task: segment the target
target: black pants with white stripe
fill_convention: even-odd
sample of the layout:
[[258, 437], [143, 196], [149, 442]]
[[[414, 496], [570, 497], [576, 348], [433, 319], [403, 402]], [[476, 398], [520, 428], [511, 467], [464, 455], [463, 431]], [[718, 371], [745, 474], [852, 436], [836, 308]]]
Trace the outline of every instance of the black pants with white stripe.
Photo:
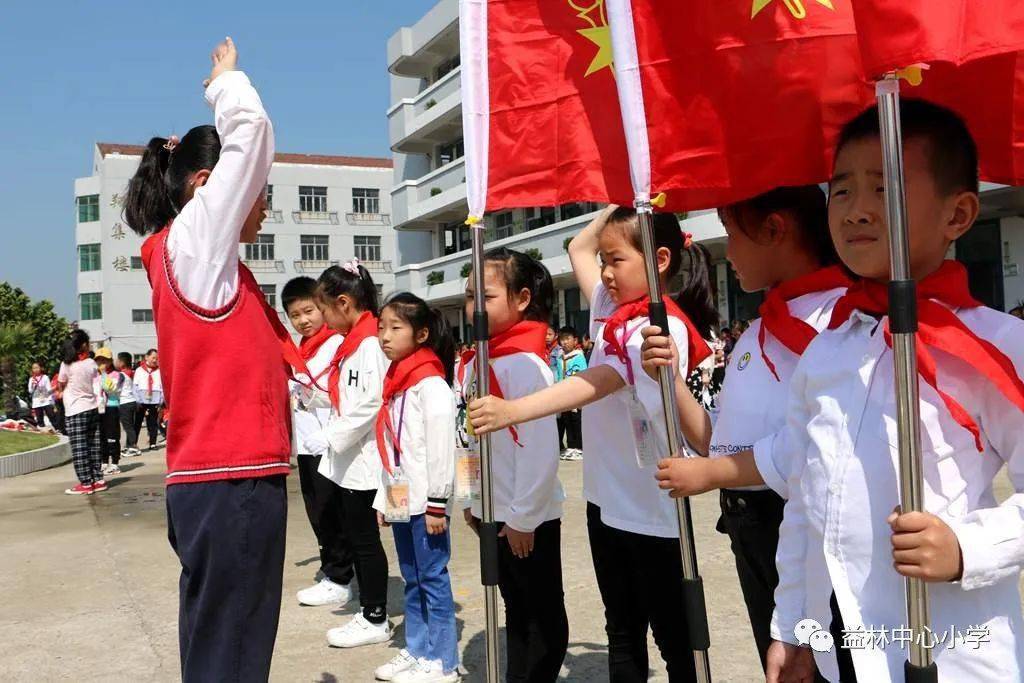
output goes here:
[[176, 484], [167, 487], [168, 538], [182, 566], [179, 584], [179, 639], [182, 679], [185, 683], [230, 681], [235, 682], [268, 681], [281, 604], [287, 509], [287, 495], [284, 474], [260, 478]]

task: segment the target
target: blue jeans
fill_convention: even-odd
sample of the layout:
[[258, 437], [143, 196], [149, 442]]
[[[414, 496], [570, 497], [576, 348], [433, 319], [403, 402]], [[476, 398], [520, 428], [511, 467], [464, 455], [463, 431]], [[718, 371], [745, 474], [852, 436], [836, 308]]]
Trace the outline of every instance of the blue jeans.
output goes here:
[[405, 582], [405, 622], [406, 648], [413, 657], [441, 661], [444, 671], [449, 672], [457, 668], [459, 659], [453, 597], [447, 565], [451, 555], [450, 532], [431, 536], [426, 532], [425, 514], [412, 516], [410, 522], [392, 524], [401, 573]]

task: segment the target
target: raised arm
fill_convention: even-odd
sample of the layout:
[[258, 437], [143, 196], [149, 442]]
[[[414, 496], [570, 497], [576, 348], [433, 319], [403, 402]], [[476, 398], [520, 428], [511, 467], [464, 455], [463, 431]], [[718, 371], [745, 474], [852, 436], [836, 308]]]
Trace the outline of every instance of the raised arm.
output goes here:
[[174, 221], [167, 243], [176, 280], [186, 299], [204, 308], [217, 309], [230, 302], [237, 288], [238, 246], [242, 227], [264, 190], [274, 155], [273, 129], [259, 96], [244, 73], [236, 70], [237, 50], [229, 37], [212, 53], [213, 66], [205, 93], [206, 100], [214, 109], [215, 123], [221, 146], [219, 159], [205, 183], [196, 190]]
[[610, 205], [604, 209], [582, 230], [571, 240], [568, 249], [568, 253], [576, 279], [582, 293], [589, 302], [592, 298], [593, 290], [600, 281], [601, 270], [597, 260], [599, 250], [598, 239], [600, 232], [612, 212], [618, 208], [616, 205]]

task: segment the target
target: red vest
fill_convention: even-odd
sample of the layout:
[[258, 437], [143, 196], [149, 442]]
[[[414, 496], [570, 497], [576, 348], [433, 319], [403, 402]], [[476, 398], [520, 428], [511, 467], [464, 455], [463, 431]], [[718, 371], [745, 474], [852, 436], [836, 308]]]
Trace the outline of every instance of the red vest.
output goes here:
[[219, 310], [205, 310], [187, 301], [178, 289], [166, 254], [167, 229], [148, 237], [141, 250], [153, 293], [152, 298], [165, 400], [174, 417], [169, 423], [167, 439], [167, 484], [173, 484], [288, 474], [291, 432], [286, 370], [277, 333], [280, 323], [275, 312], [269, 308], [251, 272], [239, 263], [238, 290], [232, 301]]

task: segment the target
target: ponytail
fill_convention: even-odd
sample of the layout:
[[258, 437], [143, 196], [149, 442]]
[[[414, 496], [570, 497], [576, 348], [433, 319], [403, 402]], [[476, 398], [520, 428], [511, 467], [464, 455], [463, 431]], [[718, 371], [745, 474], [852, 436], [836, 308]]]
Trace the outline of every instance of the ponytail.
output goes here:
[[157, 137], [151, 138], [147, 145], [136, 173], [129, 181], [124, 208], [124, 219], [134, 232], [144, 236], [161, 229], [173, 220], [191, 196], [187, 191], [191, 177], [202, 169], [212, 171], [219, 158], [221, 145], [219, 137], [214, 126], [204, 125], [193, 128], [171, 149], [166, 138]]
[[376, 285], [367, 269], [361, 265], [355, 265], [358, 274], [340, 266], [332, 266], [326, 269], [320, 276], [317, 283], [318, 294], [324, 298], [333, 300], [342, 295], [346, 295], [351, 298], [359, 310], [371, 312], [375, 317], [378, 313], [378, 302]]
[[485, 252], [483, 262], [497, 264], [501, 269], [509, 296], [517, 295], [524, 288], [531, 292], [531, 300], [524, 313], [524, 319], [546, 323], [550, 321], [554, 298], [554, 287], [550, 273], [541, 262], [524, 253], [502, 247]]
[[710, 275], [710, 254], [704, 245], [694, 243], [683, 250], [684, 259], [689, 259], [689, 267], [684, 270], [685, 279], [681, 289], [672, 297], [689, 318], [696, 328], [707, 339], [711, 339], [720, 322], [712, 291]]
[[383, 308], [393, 311], [395, 315], [410, 325], [413, 329], [414, 334], [426, 328], [428, 336], [423, 346], [432, 350], [440, 359], [444, 367], [446, 381], [450, 386], [453, 382], [456, 346], [451, 329], [440, 309], [429, 307], [425, 301], [407, 291], [392, 295]]

